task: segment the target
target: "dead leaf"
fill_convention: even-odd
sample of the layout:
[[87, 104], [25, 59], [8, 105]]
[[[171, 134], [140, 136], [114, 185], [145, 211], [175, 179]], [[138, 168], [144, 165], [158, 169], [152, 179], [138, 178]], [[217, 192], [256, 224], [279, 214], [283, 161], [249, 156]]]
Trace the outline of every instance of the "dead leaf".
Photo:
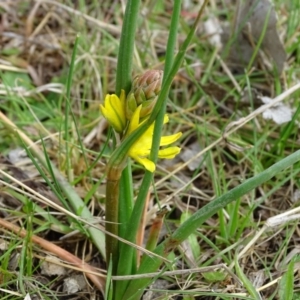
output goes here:
[[149, 300], [158, 299], [163, 294], [158, 290], [167, 290], [170, 288], [170, 284], [167, 280], [163, 279], [157, 279], [150, 287], [148, 291], [144, 294], [142, 299], [145, 300]]
[[216, 17], [212, 16], [210, 16], [204, 23], [204, 29], [207, 35], [208, 35], [208, 39], [211, 45], [219, 49], [222, 47], [222, 43], [221, 38], [222, 28], [219, 21]]
[[15, 251], [11, 254], [9, 261], [7, 269], [11, 271], [17, 271], [15, 270], [19, 267], [20, 257], [20, 253], [19, 253]]
[[63, 291], [67, 293], [68, 294], [72, 294], [76, 293], [81, 290], [82, 290], [87, 286], [85, 278], [83, 275], [75, 275], [64, 279]]
[[294, 203], [298, 202], [300, 199], [300, 189], [296, 189], [294, 192], [293, 196], [292, 197], [291, 201]]
[[5, 240], [0, 238], [0, 251], [7, 251], [9, 247], [9, 242], [8, 242]]
[[[278, 104], [274, 106], [269, 108], [263, 112], [263, 118], [267, 119], [271, 119], [276, 123], [280, 125], [288, 122], [292, 120], [293, 112], [291, 108], [281, 103], [278, 103]], [[265, 104], [271, 103], [274, 100], [268, 97], [260, 97], [261, 101]]]
[[41, 274], [49, 276], [56, 276], [65, 275], [66, 273], [66, 269], [62, 266], [58, 264], [60, 264], [60, 260], [57, 258], [52, 256], [48, 256], [46, 257], [47, 261], [46, 260], [41, 263]]
[[180, 158], [185, 162], [189, 162], [187, 166], [190, 171], [195, 171], [200, 165], [203, 159], [203, 157], [201, 156], [197, 158], [195, 158], [197, 154], [201, 151], [201, 149], [198, 142], [194, 142], [196, 143], [191, 144], [180, 153]]
[[[236, 17], [233, 33], [234, 40], [230, 48], [228, 61], [237, 67], [244, 69], [249, 63], [253, 54], [255, 46], [260, 39], [264, 28], [266, 25], [266, 30], [262, 42], [262, 50], [273, 59], [274, 63], [276, 66], [279, 74], [282, 72], [286, 58], [286, 53], [283, 45], [279, 37], [276, 26], [277, 24], [277, 16], [274, 8], [272, 4], [269, 0], [246, 0], [238, 2]], [[228, 35], [226, 38], [226, 29], [223, 39], [228, 39]]]
[[31, 300], [31, 298], [29, 294], [30, 293], [27, 293], [24, 299], [25, 300]]
[[266, 279], [265, 270], [257, 270], [259, 271], [252, 272], [249, 274], [249, 278], [255, 288], [260, 288], [262, 286]]

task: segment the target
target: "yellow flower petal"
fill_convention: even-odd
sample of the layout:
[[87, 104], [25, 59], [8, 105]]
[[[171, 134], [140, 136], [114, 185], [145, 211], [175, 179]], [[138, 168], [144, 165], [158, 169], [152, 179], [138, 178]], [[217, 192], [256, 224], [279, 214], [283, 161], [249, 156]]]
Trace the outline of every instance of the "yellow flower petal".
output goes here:
[[127, 131], [127, 135], [128, 135], [134, 131], [139, 125], [140, 112], [142, 107], [141, 104], [134, 112], [130, 121]]
[[129, 155], [133, 157], [137, 156], [142, 157], [148, 156], [150, 153], [151, 148], [145, 147], [141, 147], [140, 144], [136, 145], [134, 144], [129, 151]]
[[180, 132], [177, 133], [172, 135], [166, 136], [162, 136], [160, 141], [160, 145], [163, 146], [168, 145], [175, 142], [176, 141], [181, 137], [182, 133]]
[[104, 101], [104, 105], [100, 105], [100, 109], [103, 115], [107, 120], [112, 127], [119, 133], [123, 132], [126, 126], [125, 105], [125, 92], [122, 90], [120, 98], [116, 95], [112, 94], [113, 95], [107, 94]]
[[146, 169], [151, 172], [154, 172], [156, 168], [155, 163], [150, 160], [149, 159], [137, 156], [137, 157], [134, 158], [137, 162], [144, 166], [145, 168]]
[[167, 114], [165, 114], [163, 124], [165, 124], [169, 122], [169, 118]]
[[159, 149], [158, 156], [160, 158], [169, 159], [173, 159], [176, 155], [180, 153], [181, 149], [182, 148], [178, 147], [174, 146], [176, 147], [170, 147], [160, 150]]
[[124, 115], [125, 113], [126, 98], [125, 92], [122, 88], [121, 92], [120, 99], [123, 109]]
[[[132, 146], [129, 150], [128, 155], [146, 168], [149, 172], [154, 172], [155, 168], [155, 164], [147, 158], [150, 154], [151, 149], [153, 140], [154, 123], [149, 126], [149, 127], [144, 133]], [[127, 130], [126, 135], [130, 134], [146, 120], [140, 121], [140, 117], [142, 106], [140, 106], [134, 111]], [[181, 149], [178, 147], [167, 147], [167, 148], [159, 150], [158, 157], [161, 158], [171, 159], [175, 157], [179, 153]], [[181, 132], [175, 134], [161, 137], [160, 146], [165, 146], [170, 144], [174, 142], [179, 139], [182, 134]], [[164, 124], [169, 121], [169, 118], [166, 114], [164, 117]]]
[[102, 114], [109, 123], [117, 132], [121, 132], [123, 131], [123, 127], [122, 123], [121, 123], [119, 118], [116, 118], [114, 111], [113, 111], [110, 109], [106, 109], [104, 106], [100, 105], [100, 109]]

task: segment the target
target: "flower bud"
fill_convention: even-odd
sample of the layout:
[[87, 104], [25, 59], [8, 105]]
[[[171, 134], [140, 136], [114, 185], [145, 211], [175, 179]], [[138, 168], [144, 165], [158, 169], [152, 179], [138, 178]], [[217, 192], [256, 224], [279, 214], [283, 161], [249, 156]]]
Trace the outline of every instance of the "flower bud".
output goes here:
[[163, 73], [163, 71], [159, 70], [147, 70], [144, 74], [136, 76], [132, 84], [132, 88], [128, 95], [126, 99], [126, 115], [127, 119], [131, 119], [134, 112], [139, 105], [143, 105], [140, 113], [140, 117], [142, 118], [150, 114], [156, 102], [159, 93], [161, 89]]

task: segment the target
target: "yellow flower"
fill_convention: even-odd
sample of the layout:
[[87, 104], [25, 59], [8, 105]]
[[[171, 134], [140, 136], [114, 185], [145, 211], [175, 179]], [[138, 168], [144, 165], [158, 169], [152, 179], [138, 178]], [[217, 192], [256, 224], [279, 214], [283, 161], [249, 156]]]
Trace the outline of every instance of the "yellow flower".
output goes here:
[[120, 99], [117, 95], [113, 94], [112, 95], [108, 94], [107, 94], [105, 98], [104, 105], [100, 105], [100, 109], [103, 115], [111, 126], [119, 133], [123, 132], [126, 126], [125, 105], [125, 92], [123, 89], [121, 92]]
[[[134, 144], [133, 144], [128, 153], [128, 155], [139, 163], [143, 165], [148, 171], [153, 172], [155, 171], [155, 165], [152, 161], [147, 158], [149, 156], [151, 149], [152, 145], [154, 126], [154, 122]], [[133, 114], [129, 124], [126, 135], [128, 135], [141, 125], [144, 121], [140, 123], [140, 113], [143, 105], [140, 105]], [[159, 158], [171, 159], [175, 157], [179, 153], [181, 149], [178, 147], [168, 147], [163, 149], [159, 150], [158, 155]], [[160, 146], [166, 146], [174, 142], [179, 139], [182, 134], [181, 132], [175, 134], [167, 136], [162, 136], [160, 142]], [[168, 122], [169, 120], [167, 115], [165, 115], [164, 120], [164, 124]]]

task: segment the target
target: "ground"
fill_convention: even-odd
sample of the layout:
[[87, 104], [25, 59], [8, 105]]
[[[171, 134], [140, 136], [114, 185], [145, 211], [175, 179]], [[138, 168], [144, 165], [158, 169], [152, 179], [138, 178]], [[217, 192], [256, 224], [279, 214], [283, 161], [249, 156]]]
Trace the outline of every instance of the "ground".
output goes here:
[[[298, 90], [283, 93], [299, 83], [300, 37], [299, 25], [300, 5], [297, 0], [274, 2], [274, 11], [267, 0], [259, 1], [261, 6], [246, 18], [249, 8], [236, 1], [209, 1], [183, 63], [172, 84], [167, 106], [170, 121], [164, 133], [183, 132], [178, 144], [183, 150], [174, 160], [160, 160], [149, 196], [148, 208], [141, 230], [146, 239], [139, 244], [143, 247], [152, 225], [161, 219], [156, 215], [162, 206], [167, 206], [159, 241], [166, 239], [187, 218], [208, 203], [256, 176], [261, 183], [246, 191], [211, 217], [167, 257], [173, 264], [165, 263], [167, 272], [180, 271], [180, 274], [167, 273], [150, 286], [143, 299], [261, 299], [299, 299], [299, 231], [297, 210], [300, 198], [299, 158], [287, 163], [267, 181], [258, 176], [274, 164], [283, 161], [300, 148]], [[27, 299], [104, 299], [100, 289], [105, 281], [107, 267], [103, 258], [103, 234], [105, 210], [106, 165], [115, 142], [99, 108], [106, 94], [115, 92], [118, 49], [126, 1], [85, 0], [71, 1], [42, 0], [38, 1], [2, 0], [0, 4], [0, 127], [1, 133], [0, 208], [0, 294], [3, 299], [24, 299], [28, 292]], [[133, 77], [150, 69], [163, 69], [173, 1], [142, 0], [133, 61]], [[201, 1], [186, 1], [182, 5], [177, 47], [181, 45], [201, 6]], [[138, 193], [144, 169], [133, 162], [134, 194]], [[83, 276], [82, 261], [88, 264], [85, 268], [96, 272], [98, 276]], [[261, 107], [278, 100], [274, 108]], [[74, 65], [71, 59], [77, 49]], [[88, 231], [92, 222], [94, 232]]]

